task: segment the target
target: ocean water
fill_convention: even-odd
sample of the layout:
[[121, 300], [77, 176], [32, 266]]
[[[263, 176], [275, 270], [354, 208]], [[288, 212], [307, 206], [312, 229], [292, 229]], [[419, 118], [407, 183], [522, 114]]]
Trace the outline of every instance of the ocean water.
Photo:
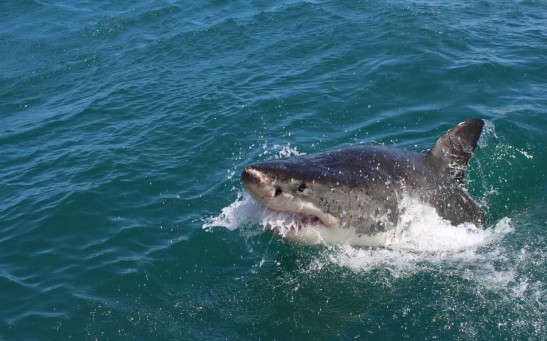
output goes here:
[[[547, 157], [547, 4], [543, 1], [150, 1], [98, 1], [9, 0], [0, 2], [0, 340], [188, 340], [387, 339], [544, 340], [547, 336], [547, 213]], [[302, 245], [288, 242], [263, 230], [264, 212], [243, 192], [238, 173], [250, 162], [360, 144], [380, 144], [424, 152], [450, 127], [470, 117], [480, 117], [488, 122], [467, 174], [466, 187], [488, 215], [486, 227], [453, 226], [441, 220], [431, 208], [414, 203], [389, 245], [355, 247], [342, 244]]]

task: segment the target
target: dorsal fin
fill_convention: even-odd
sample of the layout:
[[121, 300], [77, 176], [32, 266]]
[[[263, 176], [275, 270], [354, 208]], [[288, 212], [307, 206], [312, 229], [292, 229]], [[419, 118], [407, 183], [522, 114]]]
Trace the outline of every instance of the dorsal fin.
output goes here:
[[476, 146], [484, 125], [484, 121], [480, 119], [470, 119], [455, 126], [442, 136], [428, 153], [426, 157], [432, 159], [432, 161], [449, 172], [452, 178], [459, 182], [463, 182], [464, 174], [468, 163]]

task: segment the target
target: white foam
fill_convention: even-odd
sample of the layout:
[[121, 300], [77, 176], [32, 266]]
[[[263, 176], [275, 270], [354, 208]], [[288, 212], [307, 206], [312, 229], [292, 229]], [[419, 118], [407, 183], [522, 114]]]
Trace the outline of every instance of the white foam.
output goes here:
[[222, 209], [221, 213], [217, 216], [209, 217], [202, 226], [203, 229], [208, 230], [214, 227], [223, 227], [230, 230], [234, 230], [244, 225], [251, 223], [255, 223], [260, 217], [261, 213], [264, 214], [265, 209], [258, 203], [254, 200], [246, 193], [242, 193], [240, 192], [234, 202], [228, 206]]
[[302, 272], [314, 272], [334, 266], [346, 269], [356, 273], [367, 273], [375, 271], [385, 271], [391, 274], [391, 278], [397, 278], [409, 276], [422, 271], [449, 271], [455, 275], [477, 283], [488, 289], [505, 287], [516, 279], [512, 270], [498, 270], [495, 264], [507, 262], [506, 252], [498, 245], [505, 235], [513, 231], [509, 218], [503, 219], [492, 228], [482, 230], [471, 225], [452, 226], [447, 222], [435, 219], [435, 215], [420, 215], [407, 226], [399, 226], [390, 243], [383, 247], [357, 247], [346, 244], [327, 245]]
[[405, 212], [400, 218], [400, 222], [384, 246], [379, 248], [361, 248], [348, 245], [334, 246], [329, 247], [316, 261], [327, 261], [332, 264], [348, 268], [356, 272], [364, 272], [380, 269], [388, 270], [397, 277], [413, 273], [422, 269], [449, 266], [463, 269], [476, 267], [480, 264], [491, 264], [496, 260], [501, 260], [505, 258], [498, 248], [488, 250], [489, 246], [498, 242], [507, 234], [513, 232], [510, 218], [505, 218], [500, 221], [492, 228], [480, 228], [468, 223], [454, 226], [447, 221], [440, 218], [434, 209], [415, 200], [406, 199], [401, 203], [405, 208]]
[[456, 251], [476, 247], [483, 245], [491, 239], [492, 231], [480, 228], [471, 223], [467, 223], [455, 226], [440, 217], [434, 208], [411, 198], [404, 198], [400, 204], [401, 208], [404, 213], [400, 216], [398, 225], [389, 245], [394, 248], [433, 252]]

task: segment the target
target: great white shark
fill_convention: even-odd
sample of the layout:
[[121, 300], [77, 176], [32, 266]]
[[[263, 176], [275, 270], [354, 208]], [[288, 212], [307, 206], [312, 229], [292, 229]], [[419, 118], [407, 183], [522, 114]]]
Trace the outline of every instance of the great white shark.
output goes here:
[[[480, 119], [469, 119], [455, 126], [442, 136], [428, 152], [421, 153], [382, 146], [357, 146], [332, 150], [316, 154], [300, 156], [251, 164], [242, 170], [242, 181], [245, 189], [259, 204], [274, 211], [287, 213], [297, 221], [283, 231], [275, 225], [270, 228], [273, 232], [294, 239], [305, 239], [307, 234], [316, 228], [326, 232], [355, 237], [372, 236], [395, 228], [405, 208], [400, 205], [404, 198], [414, 198], [434, 208], [440, 217], [455, 225], [463, 223], [472, 223], [478, 226], [482, 225], [485, 219], [481, 209], [468, 194], [463, 186], [464, 172], [476, 146], [485, 122]], [[347, 237], [347, 242], [351, 243], [351, 237]], [[343, 236], [339, 241], [346, 241]]]

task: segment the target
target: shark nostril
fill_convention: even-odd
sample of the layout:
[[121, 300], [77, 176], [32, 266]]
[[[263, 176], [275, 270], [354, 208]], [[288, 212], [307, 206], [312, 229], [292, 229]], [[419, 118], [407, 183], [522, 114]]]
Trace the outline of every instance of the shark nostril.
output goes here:
[[300, 192], [304, 192], [304, 191], [307, 187], [305, 183], [303, 183], [299, 185], [298, 190]]
[[279, 188], [276, 188], [274, 195], [275, 196], [277, 196], [281, 194], [282, 192], [281, 188], [277, 187]]

